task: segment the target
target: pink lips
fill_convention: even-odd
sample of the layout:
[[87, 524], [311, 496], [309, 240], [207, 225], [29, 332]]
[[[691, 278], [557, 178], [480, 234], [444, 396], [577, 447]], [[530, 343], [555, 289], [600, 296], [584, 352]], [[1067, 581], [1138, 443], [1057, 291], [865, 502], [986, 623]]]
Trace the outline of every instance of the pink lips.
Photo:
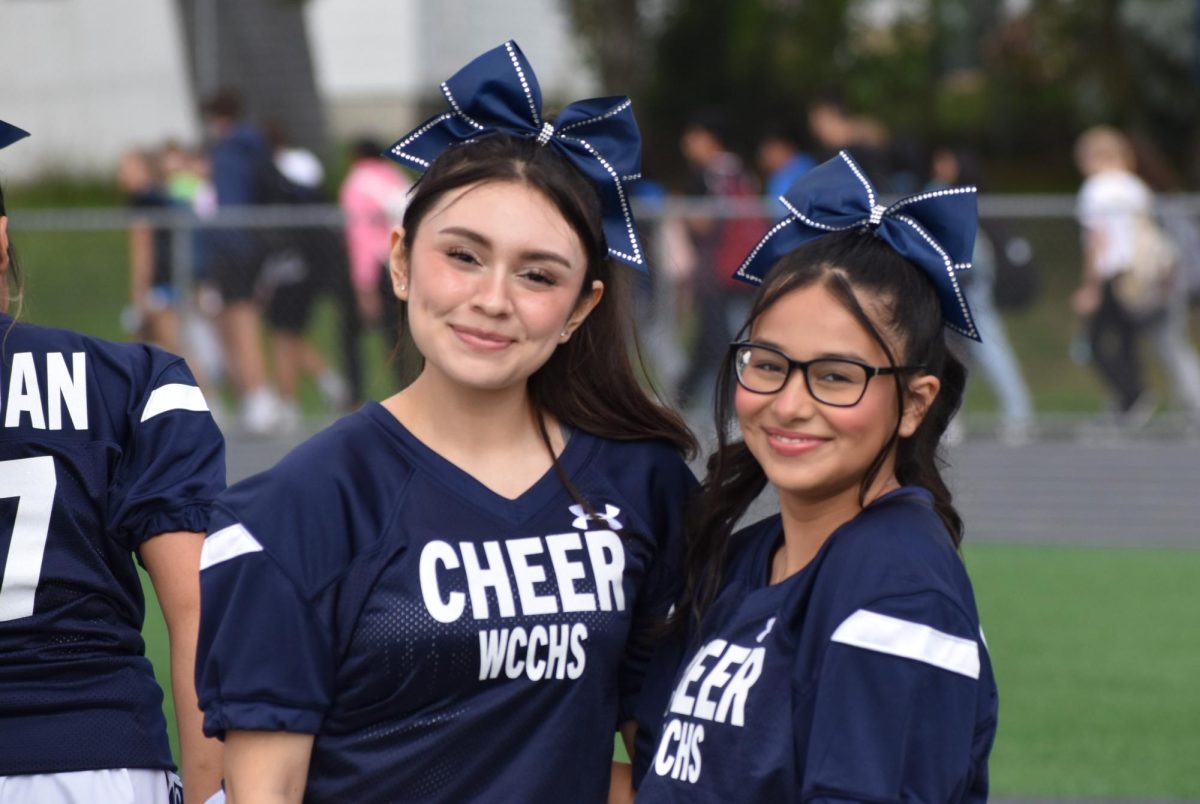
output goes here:
[[789, 431], [776, 428], [765, 428], [768, 445], [777, 453], [785, 457], [794, 457], [806, 454], [817, 448], [831, 439], [816, 436], [809, 434]]
[[485, 351], [500, 351], [513, 343], [513, 339], [483, 330], [466, 327], [453, 326], [452, 328], [458, 338], [464, 343], [472, 348]]

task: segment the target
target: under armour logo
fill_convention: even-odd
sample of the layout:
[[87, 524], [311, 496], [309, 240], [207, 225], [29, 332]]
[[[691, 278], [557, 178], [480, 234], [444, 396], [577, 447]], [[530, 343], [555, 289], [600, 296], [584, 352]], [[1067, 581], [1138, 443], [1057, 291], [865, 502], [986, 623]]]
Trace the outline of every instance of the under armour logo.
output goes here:
[[763, 630], [756, 638], [756, 642], [761, 643], [764, 639], [771, 631], [776, 620], [776, 618], [772, 617], [767, 621]]
[[588, 522], [601, 521], [605, 523], [609, 530], [618, 531], [624, 526], [616, 518], [620, 513], [620, 508], [606, 503], [604, 513], [588, 513], [582, 505], [569, 505], [569, 512], [577, 517], [573, 520], [572, 527], [578, 530], [588, 530]]

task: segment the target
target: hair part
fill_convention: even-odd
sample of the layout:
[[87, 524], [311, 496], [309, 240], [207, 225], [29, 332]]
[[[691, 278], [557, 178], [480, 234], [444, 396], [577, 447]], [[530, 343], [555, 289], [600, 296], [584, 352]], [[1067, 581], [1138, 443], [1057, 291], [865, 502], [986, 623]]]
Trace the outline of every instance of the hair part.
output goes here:
[[[852, 314], [886, 353], [889, 366], [919, 365], [942, 384], [913, 435], [902, 439], [898, 433], [909, 396], [905, 375], [893, 374], [897, 395], [896, 417], [890, 437], [865, 471], [860, 485], [859, 504], [865, 506], [867, 493], [894, 451], [896, 476], [901, 485], [920, 485], [934, 494], [934, 507], [956, 547], [962, 543], [963, 524], [940, 472], [939, 442], [949, 422], [961, 404], [966, 378], [966, 367], [948, 350], [940, 303], [933, 285], [921, 271], [868, 231], [858, 229], [823, 236], [788, 253], [776, 263], [755, 295], [749, 317], [737, 336], [742, 339], [761, 315], [790, 292], [820, 284]], [[732, 352], [727, 352], [719, 373], [714, 414], [719, 446], [710, 458], [700, 497], [688, 516], [688, 541], [684, 564], [684, 592], [668, 627], [674, 629], [698, 626], [720, 589], [736, 526], [768, 482], [765, 472], [736, 432], [736, 417], [732, 403], [735, 387]]]
[[[557, 347], [547, 362], [528, 379], [528, 391], [535, 419], [548, 446], [550, 439], [543, 426], [547, 414], [569, 427], [614, 440], [660, 439], [671, 444], [686, 457], [696, 454], [697, 442], [679, 414], [654, 399], [641, 385], [630, 354], [630, 340], [642, 375], [646, 377], [630, 308], [628, 268], [609, 259], [602, 224], [602, 205], [594, 186], [556, 151], [530, 140], [498, 134], [450, 147], [438, 157], [416, 183], [404, 215], [402, 248], [409, 254], [419, 226], [441, 198], [457, 189], [481, 183], [511, 182], [537, 190], [553, 204], [579, 238], [586, 257], [586, 268], [577, 303], [582, 303], [598, 279], [606, 289], [598, 304], [567, 341]], [[401, 335], [407, 332], [407, 306], [400, 302]], [[555, 458], [555, 468], [569, 489], [573, 488]]]

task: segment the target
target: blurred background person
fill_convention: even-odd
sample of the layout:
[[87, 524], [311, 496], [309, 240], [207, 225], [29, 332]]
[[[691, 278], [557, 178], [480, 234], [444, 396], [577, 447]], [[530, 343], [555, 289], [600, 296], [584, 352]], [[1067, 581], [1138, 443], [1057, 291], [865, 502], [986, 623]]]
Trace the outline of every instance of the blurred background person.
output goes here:
[[[172, 253], [171, 232], [167, 227], [139, 219], [129, 228], [130, 286], [131, 305], [128, 309], [127, 329], [141, 337], [171, 352], [179, 353], [179, 317], [177, 307], [180, 300], [172, 272]], [[125, 152], [117, 164], [116, 181], [133, 209], [159, 211], [170, 210], [178, 205], [167, 193], [150, 155], [138, 148]]]
[[[270, 229], [270, 245], [256, 287], [256, 296], [262, 305], [271, 337], [273, 373], [280, 404], [278, 430], [283, 435], [298, 433], [302, 425], [302, 413], [298, 395], [301, 379], [306, 376], [312, 379], [331, 413], [344, 413], [350, 401], [346, 380], [326, 360], [307, 334], [318, 295], [327, 283], [325, 274], [346, 270], [340, 239], [330, 236], [329, 230], [319, 225]], [[319, 204], [325, 200], [322, 184], [325, 172], [319, 158], [309, 150], [291, 144], [281, 126], [276, 124], [266, 128], [275, 169], [279, 174], [270, 177], [275, 187], [264, 200], [273, 203]]]
[[[254, 299], [254, 291], [263, 258], [262, 237], [250, 229], [210, 229], [204, 239], [209, 278], [222, 300], [217, 320], [232, 388], [239, 402], [241, 427], [250, 435], [266, 435], [276, 430], [280, 417], [280, 403], [269, 385], [261, 335], [261, 312]], [[261, 203], [261, 178], [263, 165], [271, 161], [270, 148], [261, 133], [243, 120], [241, 98], [227, 89], [211, 97], [202, 107], [209, 140], [209, 157], [216, 204], [220, 209], [246, 207]]]
[[[1162, 314], [1151, 318], [1146, 325], [1146, 335], [1154, 354], [1171, 383], [1173, 401], [1185, 413], [1188, 428], [1200, 433], [1200, 359], [1191, 336], [1189, 319], [1193, 282], [1200, 282], [1200, 230], [1195, 217], [1186, 210], [1170, 203], [1164, 203], [1161, 197], [1156, 201], [1156, 218], [1166, 236], [1170, 238], [1177, 260], [1166, 295]], [[1182, 192], [1183, 186], [1159, 148], [1147, 136], [1134, 134], [1129, 137], [1138, 175], [1155, 194]]]
[[889, 136], [887, 129], [881, 122], [869, 116], [853, 114], [839, 94], [831, 91], [819, 93], [807, 106], [807, 122], [816, 146], [816, 158], [822, 161], [833, 157], [841, 150], [848, 150], [880, 192], [892, 192], [892, 168], [888, 156]]
[[[816, 165], [814, 159], [801, 148], [800, 139], [796, 133], [785, 127], [776, 125], [769, 128], [760, 140], [757, 150], [757, 166], [764, 178], [764, 193], [771, 203], [784, 194], [799, 177]], [[778, 203], [772, 203], [772, 208], [778, 208]]]
[[402, 219], [411, 182], [395, 164], [382, 156], [383, 146], [373, 138], [363, 137], [355, 141], [350, 150], [351, 164], [339, 190], [338, 202], [346, 217], [345, 238], [351, 282], [360, 319], [366, 327], [378, 327], [383, 330], [391, 353], [390, 361], [398, 381], [404, 382], [405, 372], [400, 352], [401, 339], [399, 312], [387, 268], [390, 251], [390, 232]]
[[1139, 247], [1137, 228], [1153, 215], [1153, 196], [1148, 186], [1133, 173], [1134, 161], [1129, 140], [1115, 128], [1098, 126], [1086, 130], [1077, 140], [1074, 151], [1075, 164], [1084, 178], [1077, 199], [1076, 212], [1083, 236], [1083, 268], [1080, 284], [1071, 297], [1071, 308], [1085, 323], [1091, 360], [1112, 398], [1116, 425], [1126, 429], [1138, 429], [1150, 420], [1158, 403], [1145, 383], [1139, 349], [1148, 316], [1158, 315], [1159, 311], [1135, 310], [1119, 292], [1118, 283], [1132, 271]]
[[[691, 298], [692, 328], [687, 366], [676, 388], [676, 404], [681, 409], [709, 409], [718, 367], [730, 342], [745, 320], [752, 294], [745, 285], [731, 278], [741, 260], [767, 229], [760, 214], [730, 216], [726, 214], [691, 216], [686, 223], [695, 251], [695, 264], [686, 289]], [[717, 110], [705, 110], [693, 116], [685, 126], [680, 142], [681, 151], [690, 169], [689, 195], [730, 204], [757, 200], [758, 189], [739, 157], [727, 148], [726, 121]]]
[[[1014, 445], [1026, 444], [1033, 436], [1034, 412], [1031, 394], [994, 301], [997, 263], [996, 245], [981, 226], [977, 230], [971, 270], [958, 274], [981, 339], [976, 341], [952, 333], [949, 340], [959, 353], [966, 356], [968, 364], [979, 367], [999, 406], [998, 438], [1004, 443]], [[973, 185], [983, 190], [982, 167], [976, 155], [968, 149], [943, 146], [934, 149], [930, 167], [930, 190], [959, 185]], [[950, 442], [961, 441], [966, 433], [960, 416], [956, 416], [946, 434]]]

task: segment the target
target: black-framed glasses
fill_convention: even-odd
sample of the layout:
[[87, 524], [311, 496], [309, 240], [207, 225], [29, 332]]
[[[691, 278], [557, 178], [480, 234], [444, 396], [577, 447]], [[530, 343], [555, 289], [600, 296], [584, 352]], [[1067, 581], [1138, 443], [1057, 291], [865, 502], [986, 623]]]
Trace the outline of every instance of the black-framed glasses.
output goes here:
[[817, 402], [834, 407], [852, 407], [860, 402], [872, 377], [879, 375], [892, 375], [905, 372], [923, 370], [924, 366], [875, 367], [854, 360], [838, 358], [824, 358], [808, 361], [793, 360], [777, 348], [746, 341], [730, 344], [734, 354], [734, 365], [738, 383], [746, 390], [758, 394], [774, 394], [785, 388], [793, 370], [800, 370], [803, 374], [808, 392]]

